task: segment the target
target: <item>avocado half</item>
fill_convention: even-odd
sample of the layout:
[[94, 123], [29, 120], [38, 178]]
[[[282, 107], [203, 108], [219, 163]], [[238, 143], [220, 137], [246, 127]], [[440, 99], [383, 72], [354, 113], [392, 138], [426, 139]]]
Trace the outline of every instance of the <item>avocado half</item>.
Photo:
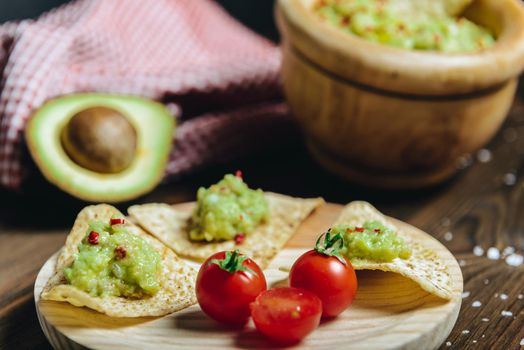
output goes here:
[[[30, 154], [40, 170], [49, 181], [71, 195], [86, 201], [115, 203], [130, 200], [150, 191], [161, 181], [167, 162], [174, 134], [175, 120], [164, 105], [141, 97], [88, 93], [71, 95], [50, 100], [35, 112], [26, 126], [25, 135]], [[126, 162], [103, 172], [104, 159], [96, 158], [105, 153], [99, 150], [109, 150], [107, 154], [118, 159], [120, 153]], [[80, 153], [86, 149], [90, 150], [97, 141], [104, 144], [90, 157], [92, 166], [88, 166], [79, 160], [86, 158]], [[131, 149], [124, 153], [121, 143], [127, 138], [131, 139], [128, 143]], [[69, 141], [72, 137], [72, 141], [80, 139], [86, 147], [72, 147], [75, 143]], [[92, 135], [98, 133], [98, 140], [93, 140]], [[120, 132], [114, 132], [114, 128], [124, 129]], [[112, 152], [112, 146], [116, 151]]]

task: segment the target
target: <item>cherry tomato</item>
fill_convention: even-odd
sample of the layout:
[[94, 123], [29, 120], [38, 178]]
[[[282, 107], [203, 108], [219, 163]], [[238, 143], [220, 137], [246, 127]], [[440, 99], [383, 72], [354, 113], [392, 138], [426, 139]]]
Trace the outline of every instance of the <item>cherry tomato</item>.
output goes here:
[[319, 298], [314, 294], [306, 290], [295, 288], [274, 288], [261, 293], [251, 305], [251, 315], [257, 329], [266, 336], [272, 340], [281, 344], [290, 344], [298, 342], [315, 329], [319, 324], [322, 312], [322, 304]]
[[357, 290], [357, 280], [355, 272], [350, 262], [340, 256], [338, 251], [343, 245], [343, 238], [339, 235], [332, 236], [327, 232], [324, 242], [317, 241], [317, 245], [315, 249], [308, 251], [298, 258], [292, 267], [289, 276], [290, 286], [304, 289], [313, 292], [321, 299], [323, 308], [323, 317], [335, 317], [345, 310], [353, 301]]
[[262, 291], [266, 290], [266, 281], [263, 273], [259, 266], [252, 260], [241, 254], [236, 251], [223, 251], [214, 254], [207, 259], [200, 268], [197, 278], [196, 285], [196, 294], [198, 302], [202, 310], [209, 316], [217, 321], [234, 325], [242, 325], [246, 323], [250, 315], [250, 310], [249, 305]]

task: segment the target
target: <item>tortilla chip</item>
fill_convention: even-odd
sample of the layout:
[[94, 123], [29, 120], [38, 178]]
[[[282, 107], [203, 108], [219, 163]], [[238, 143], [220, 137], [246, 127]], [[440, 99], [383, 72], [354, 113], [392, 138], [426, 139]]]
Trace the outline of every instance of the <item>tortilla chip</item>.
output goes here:
[[58, 258], [55, 273], [49, 280], [43, 290], [41, 296], [43, 300], [65, 301], [79, 307], [85, 306], [112, 317], [127, 317], [162, 316], [183, 309], [192, 305], [196, 302], [194, 287], [196, 276], [196, 270], [180, 259], [167, 247], [132, 223], [126, 222], [125, 226], [129, 233], [138, 235], [149, 243], [160, 253], [162, 268], [160, 275], [160, 289], [155, 295], [141, 299], [131, 299], [123, 297], [95, 297], [67, 283], [63, 273], [64, 268], [71, 265], [74, 260], [74, 254], [78, 252], [78, 246], [87, 232], [90, 220], [99, 220], [107, 223], [114, 214], [124, 216], [115, 208], [105, 204], [85, 207], [79, 214]]
[[270, 214], [268, 223], [260, 225], [256, 230], [248, 235], [242, 244], [238, 245], [232, 240], [227, 241], [203, 243], [191, 241], [188, 237], [188, 224], [192, 212], [178, 211], [169, 205], [156, 203], [132, 206], [128, 210], [129, 215], [142, 227], [170, 247], [178, 254], [201, 262], [214, 253], [220, 251], [237, 249], [257, 262], [262, 269], [268, 266], [273, 258], [295, 232], [301, 222], [317, 207], [324, 203], [323, 198], [302, 199], [266, 192], [265, 196], [268, 202]]
[[411, 246], [412, 250], [412, 256], [408, 259], [395, 258], [392, 262], [380, 263], [365, 260], [357, 259], [351, 261], [355, 270], [378, 270], [398, 273], [418, 283], [423, 289], [444, 299], [451, 300], [453, 295], [452, 277], [447, 267], [437, 253], [418, 240], [416, 234], [405, 230], [400, 230], [394, 225], [381, 213], [369, 203], [360, 201], [355, 201], [346, 205], [335, 224], [347, 224], [353, 226], [360, 226], [366, 221], [376, 220], [381, 222], [387, 227], [391, 228]]

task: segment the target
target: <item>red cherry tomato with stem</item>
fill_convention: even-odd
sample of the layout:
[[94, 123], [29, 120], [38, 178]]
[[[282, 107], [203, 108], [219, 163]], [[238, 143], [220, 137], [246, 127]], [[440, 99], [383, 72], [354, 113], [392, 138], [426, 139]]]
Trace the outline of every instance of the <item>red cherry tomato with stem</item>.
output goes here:
[[259, 266], [252, 260], [236, 251], [224, 251], [216, 253], [211, 256], [204, 262], [199, 271], [196, 283], [196, 294], [198, 302], [202, 310], [210, 317], [220, 322], [240, 326], [246, 323], [250, 315], [250, 311], [249, 304], [254, 301], [259, 294], [267, 288], [265, 278], [263, 273]]
[[256, 327], [263, 334], [273, 341], [283, 345], [289, 345], [298, 342], [318, 327], [322, 312], [322, 304], [319, 298], [314, 294], [306, 290], [295, 288], [274, 288], [269, 290], [262, 292], [251, 305], [251, 314]]
[[[304, 289], [313, 292], [321, 299], [323, 307], [323, 317], [328, 318], [335, 317], [345, 310], [353, 301], [357, 290], [357, 278], [351, 263], [340, 255], [340, 250], [344, 245], [343, 235], [337, 234], [332, 237], [329, 230], [325, 234], [321, 235], [317, 241], [315, 249], [309, 251], [305, 253], [297, 259], [291, 269], [289, 277], [290, 286]], [[325, 240], [321, 240], [323, 236]]]

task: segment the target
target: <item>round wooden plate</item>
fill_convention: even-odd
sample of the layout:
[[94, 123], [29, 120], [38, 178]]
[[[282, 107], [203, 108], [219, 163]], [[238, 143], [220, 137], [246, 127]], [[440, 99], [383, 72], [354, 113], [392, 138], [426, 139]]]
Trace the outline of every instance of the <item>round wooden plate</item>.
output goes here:
[[[436, 250], [449, 267], [454, 282], [454, 300], [444, 301], [426, 292], [413, 282], [397, 274], [377, 271], [358, 271], [359, 288], [354, 304], [336, 319], [322, 322], [318, 329], [294, 348], [301, 349], [433, 349], [439, 346], [449, 334], [455, 323], [460, 309], [463, 284], [461, 270], [455, 258], [441, 243], [427, 234], [405, 223], [391, 219], [397, 225], [403, 229], [413, 231], [429, 246]], [[56, 259], [56, 253], [42, 267], [36, 279], [34, 293], [38, 317], [43, 331], [55, 349], [165, 349], [260, 349], [273, 347], [254, 328], [252, 321], [241, 331], [229, 329], [211, 320], [195, 305], [182, 311], [160, 318], [140, 318], [128, 319], [112, 318], [86, 308], [80, 308], [64, 303], [40, 300], [41, 290], [53, 272]], [[270, 285], [287, 285], [287, 274], [279, 271], [279, 267], [289, 267], [300, 254], [313, 245], [318, 234], [327, 229], [337, 218], [342, 206], [328, 203], [317, 209], [300, 227], [295, 235], [273, 261], [265, 273]], [[187, 210], [187, 204], [178, 206]]]

